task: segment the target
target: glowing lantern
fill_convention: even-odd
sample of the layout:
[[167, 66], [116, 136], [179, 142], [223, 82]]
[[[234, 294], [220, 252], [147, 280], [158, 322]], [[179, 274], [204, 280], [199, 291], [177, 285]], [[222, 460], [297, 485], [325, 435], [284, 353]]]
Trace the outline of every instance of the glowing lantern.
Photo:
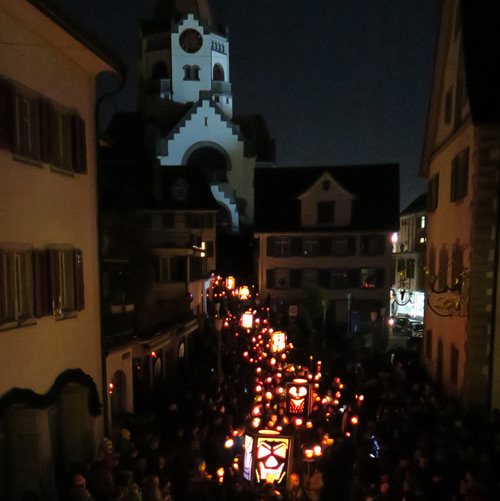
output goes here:
[[294, 416], [308, 416], [311, 410], [312, 405], [311, 392], [311, 384], [306, 379], [298, 378], [289, 383], [286, 384], [287, 414]]
[[228, 276], [226, 279], [226, 288], [231, 291], [232, 290], [235, 288], [235, 278], [231, 276]]
[[352, 416], [350, 421], [353, 425], [357, 425], [359, 421], [357, 416]]
[[254, 432], [250, 432], [245, 435], [244, 442], [243, 469], [243, 477], [247, 480], [256, 483], [273, 483], [277, 486], [286, 486], [286, 479], [291, 459], [291, 437], [280, 435], [280, 432], [276, 430], [265, 429]]
[[313, 458], [314, 454], [314, 453], [313, 449], [307, 448], [303, 451], [305, 457], [307, 460], [311, 460]]
[[224, 468], [220, 467], [216, 472], [219, 479], [219, 483], [223, 483], [224, 473]]
[[251, 329], [253, 326], [253, 315], [252, 311], [248, 310], [242, 315], [242, 327], [246, 328], [247, 329]]
[[225, 448], [229, 448], [233, 447], [234, 443], [234, 440], [230, 438], [228, 439], [227, 439], [224, 445], [225, 445]]
[[322, 455], [322, 449], [320, 445], [316, 445], [313, 447], [313, 451], [315, 456], [319, 456]]
[[273, 353], [278, 353], [282, 351], [286, 348], [286, 333], [281, 331], [276, 331], [271, 334], [271, 344], [270, 348]]
[[241, 286], [239, 289], [239, 296], [240, 300], [248, 300], [250, 296], [250, 292], [248, 286]]

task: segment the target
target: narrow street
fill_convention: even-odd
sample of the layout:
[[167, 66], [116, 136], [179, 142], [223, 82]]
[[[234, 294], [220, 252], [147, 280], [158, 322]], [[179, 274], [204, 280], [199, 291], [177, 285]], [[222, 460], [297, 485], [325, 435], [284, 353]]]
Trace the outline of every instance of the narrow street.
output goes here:
[[[463, 415], [454, 401], [440, 396], [419, 368], [412, 353], [402, 349], [403, 339], [389, 337], [389, 346], [398, 345], [399, 349], [380, 354], [366, 348], [319, 360], [296, 350], [286, 338], [286, 333], [272, 330], [267, 309], [245, 303], [236, 305], [237, 314], [224, 310], [221, 330], [217, 332], [215, 319], [208, 319], [206, 336], [196, 340], [190, 367], [166, 388], [157, 388], [143, 408], [134, 415], [124, 416], [119, 438], [115, 443], [116, 463], [112, 472], [118, 497], [110, 497], [100, 490], [91, 476], [89, 487], [97, 500], [130, 499], [131, 488], [142, 491], [142, 499], [205, 500], [318, 500], [495, 499], [498, 489], [492, 474], [499, 463], [499, 456], [494, 447], [494, 429], [479, 415]], [[466, 498], [462, 495], [472, 482], [480, 497]], [[152, 493], [160, 491], [162, 497], [154, 498]]]

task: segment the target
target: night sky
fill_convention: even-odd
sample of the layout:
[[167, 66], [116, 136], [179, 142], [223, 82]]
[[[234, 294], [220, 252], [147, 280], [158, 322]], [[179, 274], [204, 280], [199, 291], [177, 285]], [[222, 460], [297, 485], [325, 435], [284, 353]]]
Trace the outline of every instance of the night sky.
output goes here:
[[[439, 0], [210, 0], [215, 17], [229, 29], [231, 62], [230, 75], [233, 86], [235, 114], [262, 114], [276, 143], [277, 166], [339, 165], [343, 164], [395, 162], [401, 164], [401, 209], [405, 208], [413, 199], [425, 190], [425, 183], [418, 174], [431, 78]], [[151, 17], [153, 0], [58, 0], [59, 4], [93, 31], [127, 62], [130, 68], [130, 80], [119, 98], [106, 104], [105, 117], [115, 110], [133, 110], [135, 101], [134, 79], [138, 47], [138, 19]]]

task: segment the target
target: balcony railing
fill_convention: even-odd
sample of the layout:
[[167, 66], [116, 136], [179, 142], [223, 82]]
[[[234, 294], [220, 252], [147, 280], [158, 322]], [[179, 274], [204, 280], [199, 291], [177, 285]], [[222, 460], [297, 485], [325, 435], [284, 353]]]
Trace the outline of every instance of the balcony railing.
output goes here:
[[218, 81], [212, 81], [212, 85], [211, 87], [212, 93], [218, 94], [229, 95], [231, 94], [231, 84], [230, 82]]

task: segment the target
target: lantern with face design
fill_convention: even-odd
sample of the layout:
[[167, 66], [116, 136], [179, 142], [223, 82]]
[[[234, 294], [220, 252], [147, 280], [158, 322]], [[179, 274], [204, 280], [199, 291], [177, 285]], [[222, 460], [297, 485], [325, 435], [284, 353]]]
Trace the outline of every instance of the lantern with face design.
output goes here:
[[273, 353], [278, 353], [283, 351], [286, 347], [286, 333], [281, 331], [276, 331], [271, 334], [271, 339], [270, 348]]
[[298, 378], [286, 384], [287, 414], [290, 416], [308, 416], [311, 410], [312, 403], [311, 394], [311, 384], [305, 379]]
[[265, 429], [257, 431], [253, 437], [248, 432], [245, 436], [244, 467], [243, 474], [244, 478], [255, 483], [273, 483], [278, 486], [282, 485], [286, 485], [286, 477], [288, 472], [290, 459], [291, 441], [291, 437], [280, 435], [279, 431]]

